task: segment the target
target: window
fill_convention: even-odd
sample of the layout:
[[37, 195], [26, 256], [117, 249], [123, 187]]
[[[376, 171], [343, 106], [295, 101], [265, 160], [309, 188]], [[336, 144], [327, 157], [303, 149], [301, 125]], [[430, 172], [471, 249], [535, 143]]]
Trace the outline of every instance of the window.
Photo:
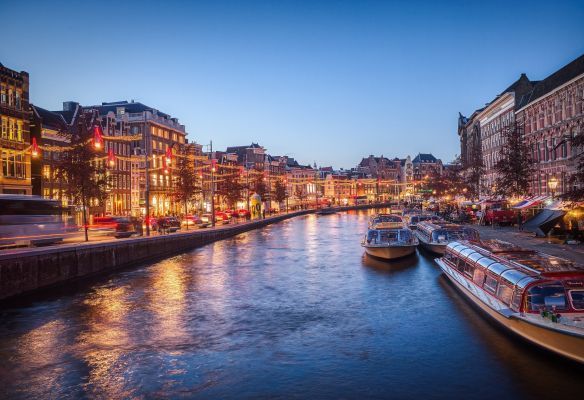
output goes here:
[[497, 289], [498, 283], [496, 279], [492, 277], [487, 275], [485, 278], [484, 287], [484, 289], [491, 293], [491, 294], [495, 294]]
[[504, 303], [508, 305], [511, 303], [512, 295], [513, 291], [511, 287], [507, 286], [508, 285], [500, 284], [498, 288], [497, 293], [497, 297]]
[[23, 141], [22, 128], [22, 121], [17, 121], [17, 125], [16, 138], [17, 141], [21, 142]]
[[571, 299], [572, 307], [576, 310], [584, 310], [584, 290], [573, 290], [569, 291], [570, 301]]
[[0, 88], [0, 103], [5, 104], [6, 104], [7, 100], [6, 86], [5, 85], [1, 85]]
[[464, 273], [467, 277], [472, 278], [473, 276], [474, 268], [471, 264], [467, 262], [464, 266]]
[[20, 90], [17, 90], [15, 94], [16, 96], [15, 101], [15, 105], [17, 109], [21, 109], [21, 96], [22, 94]]
[[8, 137], [8, 119], [3, 117], [2, 116], [1, 123], [1, 136], [3, 139], [7, 139]]
[[549, 151], [547, 139], [543, 141], [544, 153], [544, 161], [549, 161]]
[[557, 310], [562, 310], [566, 309], [566, 298], [564, 289], [562, 285], [557, 283], [553, 284], [539, 286], [535, 286], [529, 289], [527, 298], [529, 309], [532, 311], [539, 311], [543, 308]]

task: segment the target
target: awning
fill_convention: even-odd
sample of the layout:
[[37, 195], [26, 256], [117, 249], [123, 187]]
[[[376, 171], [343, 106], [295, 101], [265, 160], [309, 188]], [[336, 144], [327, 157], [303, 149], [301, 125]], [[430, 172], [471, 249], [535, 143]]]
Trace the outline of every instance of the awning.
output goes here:
[[523, 201], [512, 207], [515, 209], [524, 209], [536, 206], [549, 199], [551, 197], [546, 195], [545, 195], [541, 195], [539, 196], [535, 196], [529, 199]]
[[536, 236], [546, 236], [549, 231], [554, 227], [559, 219], [563, 217], [566, 213], [565, 211], [559, 210], [543, 209], [542, 211], [526, 221], [523, 227], [526, 230], [536, 233]]

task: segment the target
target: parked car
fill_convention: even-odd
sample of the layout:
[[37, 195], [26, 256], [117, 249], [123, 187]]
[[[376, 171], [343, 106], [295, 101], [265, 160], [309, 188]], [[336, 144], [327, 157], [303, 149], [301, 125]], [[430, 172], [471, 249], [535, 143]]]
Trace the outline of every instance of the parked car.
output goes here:
[[248, 210], [244, 209], [239, 209], [238, 211], [237, 209], [236, 215], [241, 218], [248, 218], [252, 215], [251, 214]]
[[203, 222], [199, 216], [195, 215], [186, 215], [181, 222], [182, 226], [186, 226], [191, 227], [200, 226], [204, 223]]
[[171, 233], [175, 232], [180, 229], [181, 225], [177, 218], [173, 217], [163, 217], [158, 219], [158, 225], [160, 230], [164, 230], [167, 232]]
[[494, 223], [500, 225], [509, 224], [513, 224], [517, 218], [517, 214], [515, 210], [511, 209], [509, 203], [505, 201], [498, 201], [494, 202], [486, 202], [484, 206], [485, 212], [484, 211], [483, 223], [486, 225], [490, 225]]
[[210, 213], [204, 213], [206, 214], [202, 214], [200, 218], [203, 223], [209, 225], [212, 223], [212, 217]]
[[92, 224], [89, 229], [94, 232], [101, 233], [108, 235], [112, 235], [116, 238], [126, 238], [136, 233], [133, 225], [129, 218], [117, 216], [108, 216], [104, 217], [95, 217]]
[[229, 223], [230, 219], [230, 217], [224, 212], [220, 211], [216, 211], [215, 214], [215, 222], [217, 223], [221, 223], [225, 224]]

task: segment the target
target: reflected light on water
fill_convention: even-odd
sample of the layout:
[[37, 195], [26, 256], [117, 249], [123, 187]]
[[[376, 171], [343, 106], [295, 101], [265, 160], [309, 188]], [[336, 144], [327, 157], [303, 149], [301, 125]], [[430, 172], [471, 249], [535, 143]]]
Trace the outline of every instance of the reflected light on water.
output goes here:
[[104, 287], [96, 289], [84, 302], [85, 309], [81, 316], [85, 328], [80, 332], [76, 342], [75, 350], [77, 357], [84, 360], [88, 369], [86, 382], [83, 386], [90, 397], [111, 398], [122, 398], [131, 396], [133, 392], [132, 388], [126, 385], [125, 375], [128, 371], [129, 366], [125, 357], [131, 341], [126, 319], [131, 303], [128, 298], [130, 289], [126, 286], [118, 287]]

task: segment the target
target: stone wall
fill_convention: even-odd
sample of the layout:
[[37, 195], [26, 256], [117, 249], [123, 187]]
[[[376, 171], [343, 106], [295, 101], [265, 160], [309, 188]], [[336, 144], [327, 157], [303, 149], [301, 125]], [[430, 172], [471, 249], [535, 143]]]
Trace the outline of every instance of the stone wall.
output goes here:
[[[146, 263], [192, 249], [219, 240], [285, 220], [297, 216], [312, 213], [316, 210], [305, 210], [240, 224], [220, 226], [214, 229], [202, 229], [161, 236], [141, 237], [104, 242], [72, 244], [25, 250], [0, 254], [0, 300], [32, 292], [36, 290], [66, 283], [114, 270]], [[388, 205], [364, 206], [340, 207], [334, 209], [340, 211], [386, 206]]]

